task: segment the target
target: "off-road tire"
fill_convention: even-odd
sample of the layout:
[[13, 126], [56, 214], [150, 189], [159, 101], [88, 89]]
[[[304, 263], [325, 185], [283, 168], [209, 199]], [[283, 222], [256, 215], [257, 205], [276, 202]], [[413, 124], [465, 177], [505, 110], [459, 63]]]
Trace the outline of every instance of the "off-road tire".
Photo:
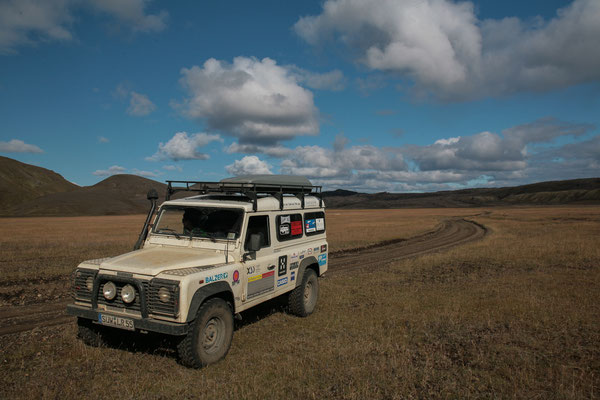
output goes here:
[[179, 343], [177, 347], [180, 361], [184, 366], [195, 368], [201, 368], [219, 361], [225, 357], [229, 350], [232, 341], [234, 326], [233, 316], [230, 305], [224, 300], [220, 298], [212, 298], [202, 304], [198, 311], [195, 319], [190, 325], [189, 331]]
[[288, 306], [290, 313], [301, 317], [305, 317], [311, 314], [314, 310], [317, 304], [319, 288], [317, 274], [311, 269], [306, 269], [304, 272], [301, 283], [298, 287], [291, 291], [288, 298]]
[[105, 339], [103, 338], [104, 332], [90, 320], [82, 318], [77, 318], [78, 331], [77, 335], [86, 345], [94, 347], [99, 347], [105, 345]]

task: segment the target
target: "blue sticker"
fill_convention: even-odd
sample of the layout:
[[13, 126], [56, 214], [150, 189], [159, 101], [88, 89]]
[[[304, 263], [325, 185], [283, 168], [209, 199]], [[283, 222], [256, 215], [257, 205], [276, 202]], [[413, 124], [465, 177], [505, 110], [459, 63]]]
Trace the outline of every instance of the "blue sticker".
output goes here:
[[294, 281], [295, 279], [295, 271], [292, 271], [291, 274], [291, 281]]
[[308, 233], [315, 232], [316, 230], [316, 220], [314, 219], [310, 219], [305, 221], [305, 231]]
[[327, 254], [322, 254], [318, 256], [318, 262], [319, 266], [322, 266], [326, 264], [327, 260]]
[[98, 322], [101, 323], [102, 323], [102, 317], [101, 313], [98, 313]]
[[281, 279], [280, 278], [277, 282], [277, 285], [278, 287], [284, 285], [288, 283], [288, 278], [286, 277]]
[[228, 278], [228, 273], [220, 273], [222, 274], [217, 274], [213, 276], [208, 277], [205, 279], [206, 283], [209, 283], [217, 281]]

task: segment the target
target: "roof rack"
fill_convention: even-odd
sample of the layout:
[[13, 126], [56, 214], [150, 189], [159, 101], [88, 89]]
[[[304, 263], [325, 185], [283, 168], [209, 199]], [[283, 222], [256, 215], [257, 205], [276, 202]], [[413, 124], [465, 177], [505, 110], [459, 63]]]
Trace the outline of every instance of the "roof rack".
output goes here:
[[167, 180], [167, 189], [166, 200], [170, 200], [171, 196], [176, 193], [184, 191], [191, 192], [196, 192], [200, 194], [221, 193], [232, 195], [237, 194], [242, 194], [249, 198], [253, 203], [253, 210], [257, 212], [257, 202], [259, 194], [266, 194], [275, 197], [279, 202], [282, 211], [284, 195], [292, 194], [300, 200], [301, 204], [301, 208], [305, 209], [305, 195], [313, 195], [319, 199], [319, 206], [323, 207], [322, 192], [322, 186], [311, 185], [307, 179], [304, 181], [309, 184], [281, 184], [265, 182], [257, 179], [252, 179], [252, 182], [242, 179], [235, 179], [235, 182], [225, 180], [218, 182], [188, 181], [175, 181]]

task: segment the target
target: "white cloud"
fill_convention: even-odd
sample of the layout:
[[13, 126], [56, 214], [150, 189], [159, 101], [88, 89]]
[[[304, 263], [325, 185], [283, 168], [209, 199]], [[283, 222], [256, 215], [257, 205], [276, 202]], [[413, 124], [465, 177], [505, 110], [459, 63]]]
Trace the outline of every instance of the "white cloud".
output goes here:
[[131, 175], [132, 174], [148, 178], [154, 178], [159, 176], [160, 174], [156, 172], [142, 170], [134, 169], [131, 171]]
[[149, 100], [147, 96], [133, 91], [131, 91], [130, 104], [127, 110], [127, 114], [134, 116], [144, 116], [148, 115], [153, 112], [156, 108], [155, 104]]
[[101, 143], [109, 143], [110, 141], [109, 139], [103, 136], [99, 136], [101, 137], [98, 137], [98, 142]]
[[120, 25], [135, 32], [155, 32], [163, 30], [166, 25], [167, 14], [164, 10], [154, 15], [146, 13], [147, 0], [95, 0], [91, 1], [69, 0], [15, 0], [0, 2], [0, 54], [7, 54], [16, 53], [18, 47], [24, 45], [35, 45], [42, 42], [63, 41], [74, 41], [73, 25], [79, 20], [78, 15], [81, 11], [90, 10], [108, 15], [116, 20]]
[[126, 168], [116, 165], [114, 165], [105, 170], [97, 170], [92, 173], [93, 175], [100, 176], [109, 176], [126, 173]]
[[145, 159], [149, 161], [174, 160], [173, 161], [198, 159], [196, 160], [205, 160], [210, 158], [208, 154], [199, 152], [198, 148], [203, 147], [214, 141], [222, 142], [224, 140], [217, 134], [198, 133], [188, 136], [187, 132], [178, 132], [166, 143], [159, 143], [159, 150], [153, 155]]
[[272, 174], [270, 165], [265, 162], [261, 160], [256, 156], [244, 156], [241, 160], [237, 160], [232, 164], [226, 166], [226, 171], [230, 174], [234, 176], [239, 176], [261, 174]]
[[173, 165], [164, 165], [162, 168], [168, 171], [175, 171], [182, 172], [182, 167]]
[[201, 67], [197, 66], [182, 69], [180, 82], [190, 95], [182, 104], [176, 105], [188, 117], [204, 120], [209, 127], [237, 137], [244, 143], [272, 143], [285, 139], [290, 139], [298, 135], [313, 135], [319, 133], [318, 112], [313, 101], [312, 93], [298, 85], [298, 80], [290, 70], [276, 64], [274, 60], [267, 58], [260, 60], [255, 58], [235, 57], [232, 64], [210, 58]]
[[[339, 187], [362, 191], [419, 191], [448, 190], [475, 185], [514, 185], [545, 180], [597, 176], [600, 164], [600, 135], [578, 142], [579, 137], [587, 137], [595, 127], [588, 124], [577, 124], [560, 121], [554, 118], [544, 118], [533, 122], [506, 129], [499, 134], [485, 131], [476, 134], [440, 139], [427, 146], [377, 147], [369, 145], [349, 146], [347, 138], [339, 134], [330, 148], [318, 146], [301, 146], [289, 148], [280, 145], [268, 146], [246, 145], [234, 143], [227, 148], [229, 152], [265, 154], [280, 159], [279, 168], [281, 173], [307, 176], [315, 183], [331, 189]], [[561, 146], [557, 146], [557, 138], [565, 138], [576, 142]]]
[[166, 28], [166, 22], [168, 18], [168, 13], [164, 10], [155, 15], [147, 14], [145, 10], [147, 5], [151, 1], [145, 0], [92, 0], [91, 3], [97, 10], [107, 14], [116, 18], [122, 25], [127, 26], [135, 32], [141, 32], [145, 33], [156, 32], [160, 32]]
[[43, 150], [37, 146], [25, 143], [23, 140], [13, 139], [8, 142], [4, 142], [0, 141], [0, 152], [11, 153], [43, 153]]
[[136, 168], [132, 169], [129, 172], [125, 167], [114, 165], [105, 170], [95, 170], [92, 174], [96, 176], [106, 177], [114, 175], [125, 174], [131, 174], [149, 178], [159, 177], [160, 173], [156, 172], [140, 170]]
[[320, 15], [300, 18], [294, 27], [297, 33], [309, 43], [315, 46], [336, 38], [354, 51], [356, 58], [370, 69], [410, 77], [415, 81], [414, 93], [418, 95], [432, 94], [443, 100], [462, 100], [507, 94], [522, 91], [543, 91], [600, 79], [600, 54], [597, 50], [597, 43], [600, 36], [600, 3], [596, 0], [576, 0], [558, 12], [554, 19], [545, 21], [540, 18], [527, 22], [514, 18], [498, 20], [478, 20], [472, 2], [455, 2], [447, 0], [401, 1], [378, 0], [327, 0]]
[[310, 88], [318, 90], [326, 90], [339, 91], [345, 88], [345, 79], [342, 71], [336, 69], [332, 71], [324, 73], [319, 73], [311, 72], [296, 66], [287, 66], [287, 68], [295, 77], [299, 83], [303, 83]]

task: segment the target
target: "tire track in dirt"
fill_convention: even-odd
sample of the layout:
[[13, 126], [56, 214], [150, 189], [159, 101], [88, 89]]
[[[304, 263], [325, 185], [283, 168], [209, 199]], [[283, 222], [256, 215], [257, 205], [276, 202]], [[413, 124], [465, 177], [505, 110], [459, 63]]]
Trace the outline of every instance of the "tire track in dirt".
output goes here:
[[[327, 276], [335, 276], [339, 273], [362, 269], [381, 267], [399, 260], [441, 251], [479, 239], [485, 236], [488, 231], [484, 226], [466, 219], [459, 218], [442, 221], [434, 230], [408, 239], [398, 239], [356, 249], [331, 253]], [[73, 320], [72, 316], [66, 315], [65, 310], [68, 300], [34, 305], [12, 307], [0, 310], [0, 336], [22, 332], [38, 328], [68, 323]]]

